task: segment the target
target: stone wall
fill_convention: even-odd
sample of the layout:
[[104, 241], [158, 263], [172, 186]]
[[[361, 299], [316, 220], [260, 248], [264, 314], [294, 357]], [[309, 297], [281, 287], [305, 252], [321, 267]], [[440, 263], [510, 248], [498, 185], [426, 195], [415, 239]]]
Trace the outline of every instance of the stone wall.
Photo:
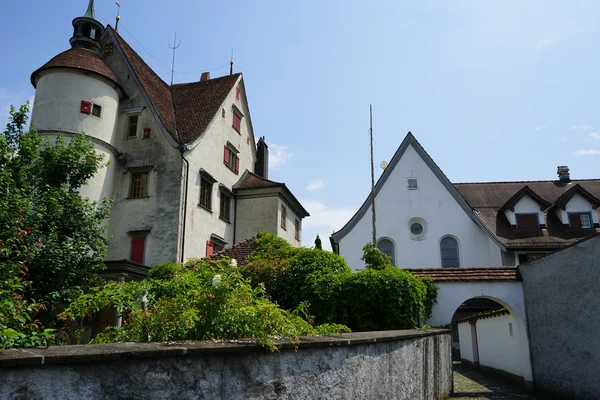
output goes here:
[[600, 381], [597, 374], [600, 369], [600, 341], [598, 341], [600, 298], [600, 235], [533, 262], [524, 264], [518, 267], [523, 279], [523, 287], [529, 332], [533, 378], [536, 391], [545, 393], [545, 398], [554, 397], [576, 400], [599, 399]]
[[69, 346], [38, 349], [0, 351], [0, 399], [11, 399], [264, 399], [388, 399], [425, 400], [446, 398], [452, 390], [451, 337], [449, 330], [400, 331], [370, 332], [318, 337], [303, 337], [297, 348], [283, 341], [279, 344], [280, 352], [272, 353], [251, 343], [208, 343], [202, 342], [165, 344], [161, 343]]

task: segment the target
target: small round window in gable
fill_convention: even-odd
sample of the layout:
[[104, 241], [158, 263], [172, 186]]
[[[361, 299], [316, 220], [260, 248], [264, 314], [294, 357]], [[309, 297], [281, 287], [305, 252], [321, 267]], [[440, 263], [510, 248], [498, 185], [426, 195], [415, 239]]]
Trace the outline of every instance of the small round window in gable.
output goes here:
[[412, 217], [408, 222], [407, 227], [409, 230], [411, 239], [416, 241], [420, 241], [426, 239], [428, 225], [427, 221], [420, 217]]

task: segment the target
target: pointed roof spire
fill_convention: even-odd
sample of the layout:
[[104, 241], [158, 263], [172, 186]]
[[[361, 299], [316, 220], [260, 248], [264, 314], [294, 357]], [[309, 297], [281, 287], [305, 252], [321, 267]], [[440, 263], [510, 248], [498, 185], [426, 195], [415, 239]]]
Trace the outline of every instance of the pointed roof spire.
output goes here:
[[93, 19], [95, 19], [94, 2], [94, 0], [89, 0], [89, 2], [87, 10], [84, 16], [85, 17]]

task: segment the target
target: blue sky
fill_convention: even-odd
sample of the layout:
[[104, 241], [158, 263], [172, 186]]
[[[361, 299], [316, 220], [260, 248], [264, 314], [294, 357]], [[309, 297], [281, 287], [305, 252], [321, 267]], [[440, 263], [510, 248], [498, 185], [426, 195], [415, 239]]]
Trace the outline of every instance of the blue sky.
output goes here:
[[[333, 229], [339, 229], [363, 202], [370, 188], [368, 138], [369, 104], [374, 104], [375, 163], [390, 159], [407, 132], [411, 130], [452, 182], [555, 179], [557, 165], [569, 165], [573, 178], [599, 178], [600, 152], [600, 3], [594, 0], [573, 2], [492, 0], [480, 1], [432, 1], [268, 0], [223, 2], [122, 0], [120, 34], [168, 82], [171, 56], [168, 46], [175, 31], [181, 41], [176, 63], [175, 82], [197, 81], [202, 71], [210, 70], [213, 77], [227, 74], [231, 46], [235, 49], [235, 71], [243, 71], [256, 137], [265, 135], [271, 151], [271, 179], [284, 181], [312, 215], [304, 224], [304, 245], [311, 245], [318, 231], [325, 240]], [[0, 13], [3, 62], [0, 67], [0, 124], [5, 125], [8, 104], [20, 104], [35, 94], [29, 82], [30, 73], [69, 46], [72, 18], [84, 14], [88, 0], [29, 1], [0, 2]], [[113, 24], [116, 7], [112, 0], [95, 0], [99, 21]]]

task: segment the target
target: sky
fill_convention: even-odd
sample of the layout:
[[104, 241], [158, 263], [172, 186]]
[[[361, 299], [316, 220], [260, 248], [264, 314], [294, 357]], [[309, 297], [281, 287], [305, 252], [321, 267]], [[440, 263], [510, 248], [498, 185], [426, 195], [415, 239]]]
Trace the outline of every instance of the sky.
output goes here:
[[[389, 160], [410, 130], [452, 182], [555, 179], [557, 165], [569, 165], [572, 179], [600, 177], [600, 2], [593, 0], [568, 1], [464, 0], [372, 0], [273, 0], [200, 2], [193, 0], [121, 0], [120, 33], [157, 73], [169, 82], [174, 32], [182, 43], [177, 51], [174, 82], [198, 81], [202, 71], [210, 71], [212, 78], [227, 74], [232, 46], [235, 60], [234, 71], [243, 72], [255, 136], [265, 136], [270, 150], [270, 179], [284, 182], [312, 215], [303, 222], [303, 244], [310, 247], [319, 232], [327, 249], [331, 232], [340, 229], [360, 206], [370, 192], [369, 107], [372, 103], [376, 178], [381, 175], [380, 162]], [[69, 46], [72, 18], [85, 14], [87, 0], [36, 1], [0, 2], [0, 48], [4, 57], [0, 67], [0, 126], [5, 126], [9, 104], [21, 104], [34, 96], [29, 74]], [[110, 0], [95, 0], [97, 17], [104, 24], [113, 24], [117, 6]]]

